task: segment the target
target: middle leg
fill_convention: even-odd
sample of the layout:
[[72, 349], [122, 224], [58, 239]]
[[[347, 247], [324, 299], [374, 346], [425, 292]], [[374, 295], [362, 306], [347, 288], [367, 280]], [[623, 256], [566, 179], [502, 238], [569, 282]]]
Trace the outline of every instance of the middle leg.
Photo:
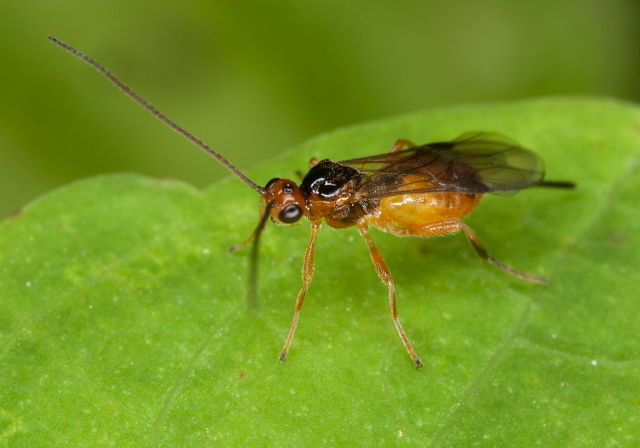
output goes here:
[[389, 153], [392, 153], [401, 151], [406, 149], [415, 147], [416, 145], [410, 141], [408, 140], [402, 139], [398, 139], [394, 144], [389, 151]]
[[369, 247], [371, 258], [375, 269], [380, 278], [388, 286], [389, 295], [390, 315], [393, 320], [397, 330], [409, 354], [413, 360], [419, 370], [423, 365], [420, 359], [415, 352], [402, 327], [398, 318], [396, 303], [395, 287], [392, 276], [384, 259], [379, 251], [374, 244], [368, 232], [368, 227], [367, 222], [363, 221], [357, 225], [360, 233]]

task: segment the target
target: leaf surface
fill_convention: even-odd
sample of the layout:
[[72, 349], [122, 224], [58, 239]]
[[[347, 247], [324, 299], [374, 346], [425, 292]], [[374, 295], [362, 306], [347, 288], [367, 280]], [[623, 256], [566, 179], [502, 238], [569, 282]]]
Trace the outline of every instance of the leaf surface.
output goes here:
[[340, 160], [386, 152], [399, 137], [421, 143], [450, 140], [467, 131], [500, 132], [536, 152], [545, 160], [549, 179], [575, 181], [578, 190], [530, 189], [512, 197], [487, 197], [467, 220], [493, 256], [518, 270], [549, 278], [549, 286], [532, 285], [480, 262], [462, 235], [433, 239], [398, 238], [372, 230], [373, 237], [395, 276], [400, 319], [426, 367], [416, 371], [388, 316], [387, 292], [372, 269], [366, 248], [355, 230], [321, 229], [316, 254], [316, 270], [287, 363], [276, 360], [291, 322], [309, 224], [290, 228], [269, 226], [262, 239], [259, 288], [260, 304], [256, 313], [247, 308], [246, 293], [249, 249], [231, 255], [227, 249], [247, 237], [258, 220], [258, 195], [234, 178], [224, 179], [202, 192], [180, 182], [127, 174], [99, 177], [73, 184], [38, 199], [0, 227], [0, 446], [297, 446], [632, 446], [640, 441], [640, 354], [638, 338], [640, 251], [640, 111], [634, 106], [604, 99], [553, 98], [507, 104], [458, 107], [358, 126], [323, 135], [248, 174], [260, 185], [277, 176], [295, 178], [312, 157]]

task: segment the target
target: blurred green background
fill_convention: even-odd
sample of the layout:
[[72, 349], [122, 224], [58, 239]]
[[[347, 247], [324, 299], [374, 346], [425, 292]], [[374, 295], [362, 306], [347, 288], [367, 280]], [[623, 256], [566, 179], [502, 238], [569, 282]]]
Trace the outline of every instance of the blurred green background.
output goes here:
[[[507, 0], [438, 2], [413, 0], [289, 1], [187, 1], [113, 0], [106, 2], [32, 0], [28, 2], [4, 0], [0, 9], [0, 216], [5, 216], [37, 196], [57, 186], [98, 173], [129, 171], [181, 179], [202, 187], [226, 174], [216, 162], [152, 118], [91, 69], [45, 40], [49, 33], [97, 59], [156, 107], [215, 148], [244, 170], [314, 135], [346, 125], [457, 103], [499, 101], [554, 94], [585, 94], [608, 95], [632, 101], [640, 99], [640, 3], [636, 0]], [[276, 176], [288, 176], [292, 173], [272, 173]]]

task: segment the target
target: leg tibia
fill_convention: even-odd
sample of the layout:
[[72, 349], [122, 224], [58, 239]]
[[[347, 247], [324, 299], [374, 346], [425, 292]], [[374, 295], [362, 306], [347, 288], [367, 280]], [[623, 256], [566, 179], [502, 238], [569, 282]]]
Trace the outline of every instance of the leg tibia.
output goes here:
[[400, 337], [408, 352], [418, 369], [423, 366], [422, 362], [415, 352], [404, 331], [399, 321], [397, 311], [395, 289], [392, 276], [384, 259], [379, 251], [374, 244], [369, 234], [366, 222], [358, 223], [358, 230], [363, 237], [369, 248], [372, 261], [377, 273], [382, 281], [387, 285], [389, 293], [389, 297], [390, 315], [393, 320]]
[[481, 258], [489, 262], [503, 271], [507, 273], [526, 280], [544, 285], [548, 284], [545, 278], [524, 273], [513, 269], [505, 265], [491, 256], [489, 254], [472, 229], [460, 221], [461, 227], [472, 246]]

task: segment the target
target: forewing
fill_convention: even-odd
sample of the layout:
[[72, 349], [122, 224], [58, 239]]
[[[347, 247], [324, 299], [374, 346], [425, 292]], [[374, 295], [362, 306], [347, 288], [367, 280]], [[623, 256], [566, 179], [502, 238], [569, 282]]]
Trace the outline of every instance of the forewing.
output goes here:
[[402, 194], [428, 192], [453, 192], [474, 194], [487, 193], [510, 194], [541, 182], [544, 176], [544, 168], [541, 160], [533, 153], [501, 135], [484, 133], [467, 133], [450, 142], [433, 143], [415, 147], [401, 151], [339, 162], [340, 164], [352, 167], [366, 175], [358, 189], [360, 198], [377, 198]]

